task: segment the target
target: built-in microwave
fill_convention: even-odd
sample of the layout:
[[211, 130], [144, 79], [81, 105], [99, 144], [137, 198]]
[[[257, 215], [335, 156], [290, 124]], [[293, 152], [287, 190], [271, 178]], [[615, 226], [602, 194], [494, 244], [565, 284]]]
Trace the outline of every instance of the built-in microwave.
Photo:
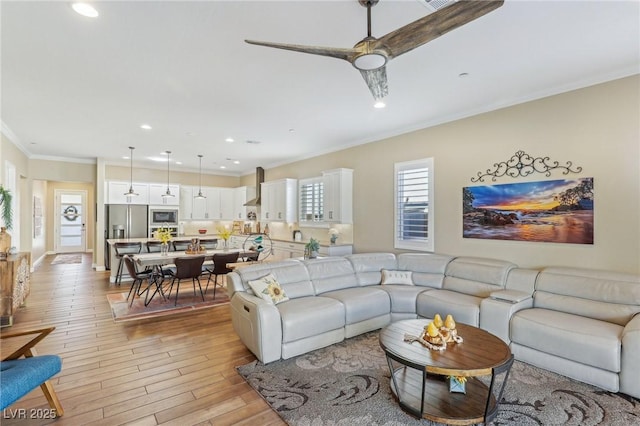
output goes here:
[[149, 226], [163, 226], [161, 225], [178, 226], [178, 209], [159, 208], [155, 208], [151, 207], [149, 210]]

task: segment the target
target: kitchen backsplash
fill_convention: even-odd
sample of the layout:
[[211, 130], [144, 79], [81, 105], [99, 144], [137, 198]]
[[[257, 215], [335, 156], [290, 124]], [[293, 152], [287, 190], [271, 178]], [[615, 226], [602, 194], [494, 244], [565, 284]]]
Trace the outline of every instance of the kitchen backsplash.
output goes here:
[[[329, 228], [338, 231], [338, 235], [337, 244], [353, 244], [353, 226], [349, 224], [335, 224], [328, 228], [306, 227], [299, 227], [297, 223], [268, 222], [270, 238], [288, 241], [293, 241], [293, 230], [300, 230], [302, 234], [301, 242], [307, 242], [312, 238], [316, 239], [322, 244], [329, 244], [330, 240]], [[188, 221], [180, 222], [179, 229], [179, 234], [187, 236], [198, 235], [200, 229], [205, 229], [207, 235], [216, 234], [219, 226], [223, 226], [231, 229], [233, 225], [233, 221], [208, 221]], [[247, 221], [243, 224], [250, 224], [252, 232], [256, 232], [257, 222]], [[261, 231], [264, 232], [266, 223], [260, 223]]]

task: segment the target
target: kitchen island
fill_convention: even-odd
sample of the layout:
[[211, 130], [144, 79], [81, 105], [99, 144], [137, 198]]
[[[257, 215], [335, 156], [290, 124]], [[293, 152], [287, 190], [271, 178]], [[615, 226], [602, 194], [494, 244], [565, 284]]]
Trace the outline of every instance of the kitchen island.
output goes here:
[[[271, 238], [272, 243], [271, 252], [268, 260], [273, 261], [282, 260], [292, 258], [303, 258], [305, 242], [297, 242], [290, 240]], [[119, 260], [115, 255], [114, 244], [120, 242], [140, 242], [142, 246], [141, 253], [146, 253], [146, 241], [159, 241], [154, 238], [125, 238], [123, 239], [108, 239], [107, 244], [109, 248], [110, 264], [111, 275], [110, 276], [110, 282], [115, 283]], [[321, 241], [319, 254], [322, 256], [342, 256], [350, 254], [354, 251], [352, 244], [323, 244]], [[223, 241], [218, 234], [197, 234], [195, 235], [184, 235], [176, 237], [171, 241], [183, 241], [190, 242], [192, 238], [205, 239], [213, 239], [217, 238], [219, 241], [219, 247], [222, 247]], [[232, 234], [228, 245], [230, 250], [242, 250], [245, 242], [250, 234]], [[125, 269], [122, 277], [122, 281], [132, 281]]]

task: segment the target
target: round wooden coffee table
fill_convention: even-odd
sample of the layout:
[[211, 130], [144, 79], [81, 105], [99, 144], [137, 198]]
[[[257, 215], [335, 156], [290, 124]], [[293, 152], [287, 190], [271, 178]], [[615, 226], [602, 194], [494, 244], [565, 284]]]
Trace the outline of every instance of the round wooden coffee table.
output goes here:
[[[464, 339], [463, 343], [449, 343], [444, 351], [430, 350], [418, 342], [409, 343], [404, 341], [405, 334], [419, 336], [430, 320], [420, 319], [394, 322], [380, 331], [380, 344], [386, 355], [392, 377], [391, 387], [401, 407], [406, 411], [418, 417], [438, 422], [457, 425], [465, 425], [483, 422], [487, 424], [496, 416], [498, 406], [513, 360], [509, 347], [499, 338], [479, 328], [463, 324], [457, 324], [458, 335]], [[466, 393], [450, 392], [447, 376], [464, 376], [468, 378], [466, 385]]]

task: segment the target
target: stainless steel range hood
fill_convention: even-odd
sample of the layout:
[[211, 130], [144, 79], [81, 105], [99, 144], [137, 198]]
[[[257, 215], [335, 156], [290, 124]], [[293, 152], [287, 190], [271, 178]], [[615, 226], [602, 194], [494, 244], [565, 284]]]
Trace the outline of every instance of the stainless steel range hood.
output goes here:
[[256, 198], [248, 201], [243, 206], [259, 206], [261, 203], [261, 185], [264, 181], [264, 169], [261, 167], [256, 167]]

